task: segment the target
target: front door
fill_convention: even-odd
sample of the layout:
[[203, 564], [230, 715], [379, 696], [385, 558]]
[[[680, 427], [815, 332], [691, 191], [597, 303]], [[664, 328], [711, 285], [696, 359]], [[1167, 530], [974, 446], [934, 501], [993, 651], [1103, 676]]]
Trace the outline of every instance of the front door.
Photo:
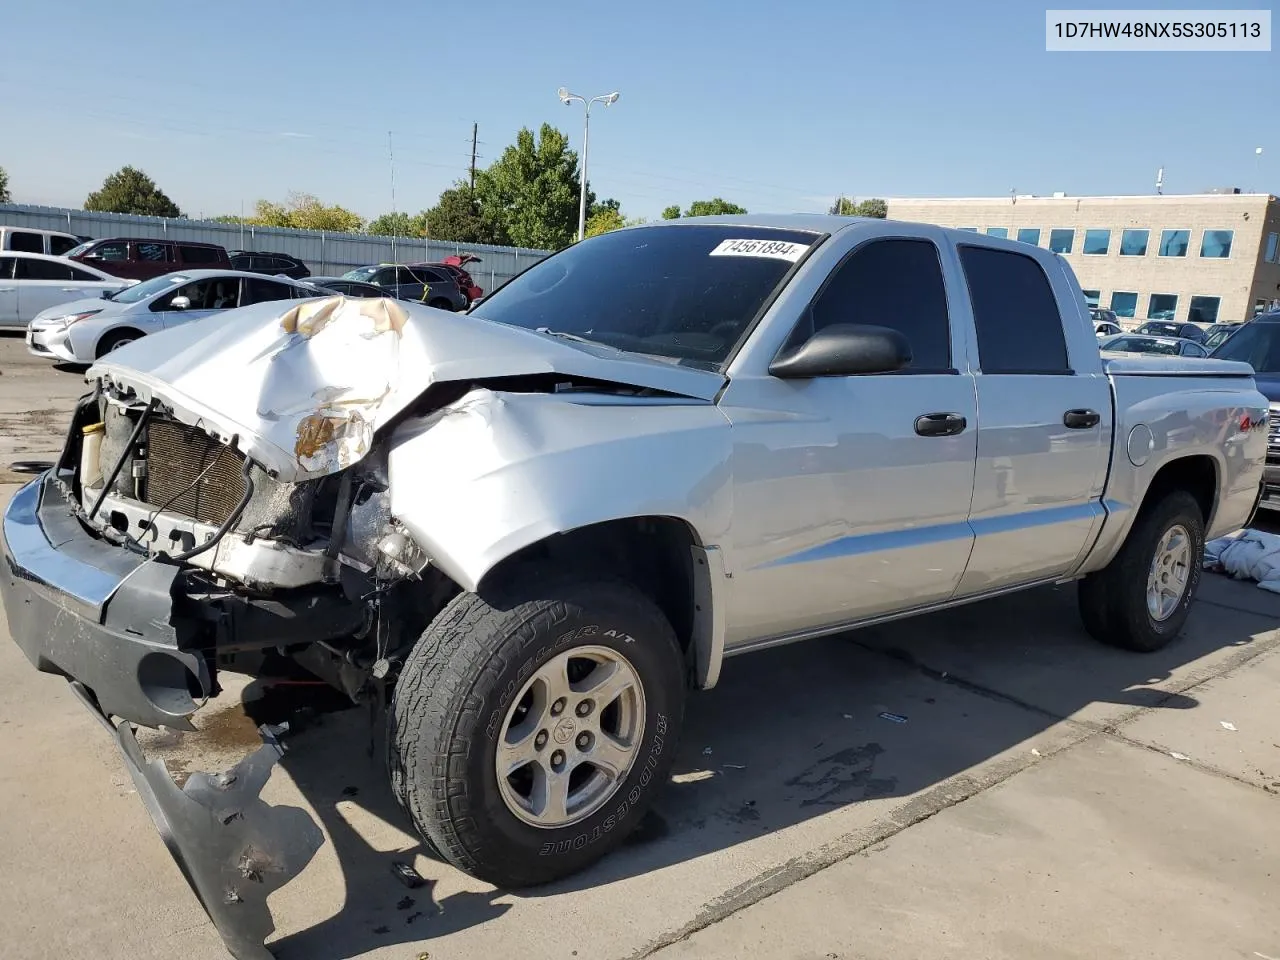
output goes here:
[[22, 322], [19, 314], [18, 295], [17, 283], [13, 280], [14, 266], [16, 258], [10, 257], [0, 257], [0, 325], [14, 326]]
[[1009, 585], [1062, 575], [1073, 567], [1101, 516], [1101, 498], [1110, 447], [1112, 413], [1109, 381], [1099, 374], [1079, 375], [1072, 370], [1057, 298], [1044, 270], [1035, 258], [1015, 252], [960, 244], [959, 257], [969, 288], [977, 341], [977, 401], [981, 416], [977, 439], [977, 465], [970, 521], [977, 539], [958, 595], [973, 595]]
[[973, 378], [965, 370], [963, 339], [953, 336], [938, 249], [930, 239], [892, 237], [894, 226], [889, 223], [847, 255], [817, 296], [792, 338], [798, 341], [830, 322], [874, 324], [898, 328], [912, 344], [913, 362], [905, 372], [881, 375], [785, 380], [765, 376], [734, 378], [720, 404], [733, 426], [733, 514], [729, 537], [733, 562], [728, 645], [746, 646], [800, 630], [815, 630], [949, 599], [960, 582], [974, 540], [968, 524], [976, 450], [977, 412]]
[[[163, 327], [167, 329], [208, 317], [223, 309], [233, 308], [237, 305], [239, 296], [239, 278], [204, 278], [183, 284], [153, 301], [150, 310], [159, 315]], [[181, 297], [187, 301], [184, 307]]]

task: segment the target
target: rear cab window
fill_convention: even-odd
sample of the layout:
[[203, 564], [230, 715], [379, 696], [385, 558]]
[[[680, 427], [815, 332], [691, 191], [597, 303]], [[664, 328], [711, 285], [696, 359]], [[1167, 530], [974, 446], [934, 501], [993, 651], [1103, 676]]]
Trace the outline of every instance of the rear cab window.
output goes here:
[[67, 237], [55, 235], [49, 236], [49, 252], [53, 255], [60, 256], [65, 254], [76, 247], [80, 243], [75, 237]]
[[8, 232], [6, 248], [16, 252], [45, 253], [44, 240], [44, 235], [28, 231], [15, 230]]
[[961, 244], [959, 253], [970, 296], [976, 330], [980, 368], [983, 374], [1071, 374], [1062, 318], [1048, 279], [1039, 263], [1033, 258], [1004, 250]]

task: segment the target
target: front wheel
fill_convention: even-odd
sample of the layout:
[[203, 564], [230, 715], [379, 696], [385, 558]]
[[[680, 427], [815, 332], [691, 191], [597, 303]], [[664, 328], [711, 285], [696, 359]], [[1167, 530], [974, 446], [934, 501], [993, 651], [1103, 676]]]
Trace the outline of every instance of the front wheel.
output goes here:
[[452, 304], [449, 300], [442, 298], [436, 298], [429, 301], [427, 305], [432, 308], [444, 310], [452, 312], [454, 308]]
[[683, 717], [685, 688], [683, 656], [669, 622], [647, 597], [624, 583], [568, 577], [526, 583], [497, 595], [460, 594], [441, 612], [414, 648], [399, 679], [388, 721], [389, 770], [394, 791], [425, 839], [440, 855], [468, 873], [501, 887], [522, 887], [555, 880], [580, 870], [619, 845], [638, 822], [670, 770]]
[[139, 339], [142, 334], [133, 330], [118, 330], [107, 334], [98, 342], [95, 359], [100, 359], [110, 353]]
[[1186, 621], [1200, 579], [1204, 547], [1204, 519], [1197, 501], [1186, 491], [1174, 491], [1140, 514], [1119, 552], [1104, 569], [1088, 576], [1079, 584], [1078, 605], [1086, 628], [1096, 639], [1114, 646], [1150, 653], [1165, 646], [1178, 635]]

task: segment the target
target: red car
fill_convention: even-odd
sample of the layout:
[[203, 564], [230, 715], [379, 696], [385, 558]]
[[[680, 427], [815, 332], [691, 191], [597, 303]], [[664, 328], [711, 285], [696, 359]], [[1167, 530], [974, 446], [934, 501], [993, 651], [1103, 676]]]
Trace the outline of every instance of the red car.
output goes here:
[[484, 292], [476, 283], [464, 266], [465, 264], [481, 262], [481, 258], [469, 254], [460, 256], [450, 256], [433, 265], [446, 269], [457, 278], [459, 288], [466, 294], [469, 304], [483, 296]]
[[66, 257], [95, 267], [111, 275], [127, 279], [145, 280], [179, 270], [204, 269], [233, 270], [226, 250], [218, 245], [195, 242], [140, 238], [109, 238], [89, 241], [66, 252]]

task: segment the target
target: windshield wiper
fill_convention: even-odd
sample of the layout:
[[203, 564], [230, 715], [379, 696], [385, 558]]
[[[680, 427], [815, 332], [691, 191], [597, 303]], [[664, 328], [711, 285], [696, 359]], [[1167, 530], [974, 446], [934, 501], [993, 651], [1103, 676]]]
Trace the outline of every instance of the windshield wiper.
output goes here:
[[553, 330], [548, 327], [537, 327], [534, 331], [544, 335], [555, 337], [581, 343], [599, 346], [605, 346], [611, 349], [618, 350], [619, 348], [604, 344], [599, 341], [564, 331]]

